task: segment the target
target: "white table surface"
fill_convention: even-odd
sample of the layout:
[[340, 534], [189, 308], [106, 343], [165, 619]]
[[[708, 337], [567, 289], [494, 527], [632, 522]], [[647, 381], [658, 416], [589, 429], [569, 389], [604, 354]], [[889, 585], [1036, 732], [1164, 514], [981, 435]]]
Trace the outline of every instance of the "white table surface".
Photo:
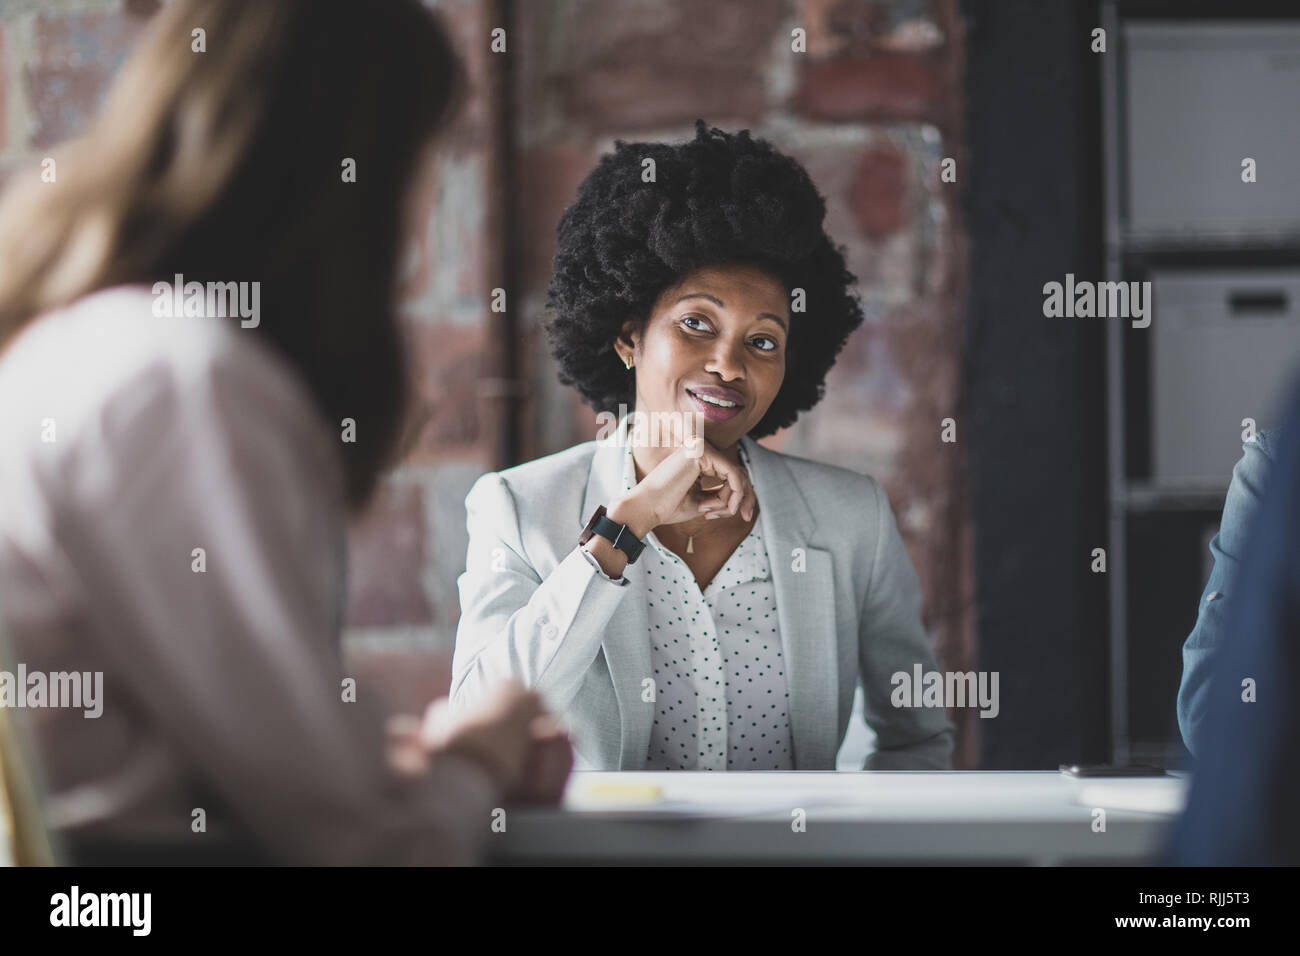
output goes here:
[[[494, 833], [487, 848], [491, 862], [505, 864], [558, 863], [830, 863], [1140, 864], [1154, 861], [1184, 800], [1188, 777], [1076, 779], [1057, 772], [838, 772], [686, 773], [580, 772], [572, 774], [561, 808], [506, 808], [504, 832]], [[1095, 809], [1105, 810], [1105, 831], [1094, 830]], [[659, 787], [661, 798], [649, 798], [645, 787]], [[793, 825], [800, 815], [806, 824], [801, 833]]]

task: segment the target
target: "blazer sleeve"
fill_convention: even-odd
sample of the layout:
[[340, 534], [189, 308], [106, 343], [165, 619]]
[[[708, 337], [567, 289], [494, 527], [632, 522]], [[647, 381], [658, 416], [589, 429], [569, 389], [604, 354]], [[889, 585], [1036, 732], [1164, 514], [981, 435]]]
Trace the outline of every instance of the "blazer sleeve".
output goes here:
[[1219, 530], [1210, 543], [1213, 565], [1199, 603], [1196, 624], [1183, 645], [1183, 672], [1177, 698], [1178, 722], [1185, 746], [1195, 756], [1207, 708], [1212, 656], [1223, 641], [1226, 600], [1235, 596], [1240, 586], [1240, 570], [1248, 526], [1258, 508], [1270, 463], [1269, 442], [1276, 436], [1269, 432], [1260, 432], [1254, 442], [1245, 443], [1243, 455], [1234, 467], [1222, 514]]
[[574, 548], [543, 577], [526, 552], [520, 529], [521, 515], [506, 479], [492, 472], [478, 479], [466, 499], [469, 540], [465, 571], [458, 580], [461, 609], [453, 658], [451, 704], [455, 709], [474, 705], [501, 682], [513, 678], [542, 694], [549, 708], [559, 713], [567, 709], [600, 650], [605, 629], [629, 591], [626, 582], [617, 583], [603, 577], [577, 544], [578, 529], [574, 529]]
[[923, 673], [938, 669], [921, 619], [919, 582], [901, 538], [885, 492], [876, 480], [868, 476], [875, 516], [876, 549], [860, 614], [859, 651], [866, 720], [877, 736], [877, 748], [865, 761], [864, 770], [951, 770], [954, 729], [943, 708], [893, 707], [891, 700], [893, 674], [902, 671], [911, 679], [914, 665], [920, 663]]

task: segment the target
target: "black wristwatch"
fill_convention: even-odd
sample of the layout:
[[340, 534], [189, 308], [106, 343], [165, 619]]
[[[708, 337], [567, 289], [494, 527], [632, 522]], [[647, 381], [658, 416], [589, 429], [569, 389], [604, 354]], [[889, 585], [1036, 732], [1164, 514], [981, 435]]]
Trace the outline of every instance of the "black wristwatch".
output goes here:
[[600, 505], [580, 535], [579, 544], [584, 545], [595, 535], [599, 535], [609, 540], [614, 547], [624, 552], [628, 565], [634, 564], [644, 549], [645, 543], [635, 536], [631, 530], [625, 525], [618, 524], [606, 516], [607, 512], [605, 506]]

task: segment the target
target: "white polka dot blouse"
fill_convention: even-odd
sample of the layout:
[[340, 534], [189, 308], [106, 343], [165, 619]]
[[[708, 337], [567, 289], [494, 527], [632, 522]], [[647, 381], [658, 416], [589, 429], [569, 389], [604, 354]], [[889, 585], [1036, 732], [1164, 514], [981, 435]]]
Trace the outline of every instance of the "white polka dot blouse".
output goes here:
[[[645, 579], [648, 626], [656, 701], [646, 770], [792, 770], [793, 762], [788, 693], [774, 587], [766, 548], [758, 521], [702, 593], [687, 564], [650, 533], [637, 570]], [[630, 444], [623, 472], [625, 491], [635, 485], [635, 466]]]

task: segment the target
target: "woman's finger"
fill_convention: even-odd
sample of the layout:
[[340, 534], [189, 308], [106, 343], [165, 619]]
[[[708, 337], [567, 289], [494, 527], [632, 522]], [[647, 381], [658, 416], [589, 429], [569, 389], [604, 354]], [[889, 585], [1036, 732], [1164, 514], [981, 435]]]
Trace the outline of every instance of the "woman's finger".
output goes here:
[[710, 464], [717, 476], [730, 488], [729, 505], [738, 503], [738, 496], [743, 495], [744, 489], [743, 483], [738, 469], [719, 454], [710, 455]]
[[385, 724], [386, 732], [390, 738], [418, 739], [422, 724], [420, 717], [412, 714], [397, 714], [390, 717]]
[[732, 490], [729, 499], [728, 510], [734, 516], [738, 511], [745, 493], [745, 485], [740, 470], [729, 463], [724, 462], [725, 474], [728, 484]]
[[546, 740], [566, 736], [562, 720], [559, 715], [549, 712], [545, 712], [540, 716], [533, 718], [529, 728], [530, 734], [534, 740]]
[[712, 475], [723, 481], [724, 485], [720, 486], [718, 492], [720, 500], [725, 498], [727, 512], [732, 515], [736, 514], [744, 495], [745, 487], [740, 470], [718, 454], [714, 453], [709, 455], [703, 466]]
[[715, 491], [701, 498], [705, 507], [701, 509], [706, 512], [706, 516], [713, 517], [725, 513], [728, 508], [730, 496], [732, 490], [729, 485], [724, 483]]
[[751, 479], [747, 470], [742, 469], [742, 475], [745, 487], [745, 492], [744, 499], [741, 506], [742, 513], [746, 521], [752, 521], [756, 510], [757, 499], [755, 490]]
[[701, 497], [698, 509], [699, 511], [711, 513], [725, 508], [727, 503], [726, 499], [724, 496], [729, 487], [725, 485], [720, 486], [720, 491], [706, 495]]

